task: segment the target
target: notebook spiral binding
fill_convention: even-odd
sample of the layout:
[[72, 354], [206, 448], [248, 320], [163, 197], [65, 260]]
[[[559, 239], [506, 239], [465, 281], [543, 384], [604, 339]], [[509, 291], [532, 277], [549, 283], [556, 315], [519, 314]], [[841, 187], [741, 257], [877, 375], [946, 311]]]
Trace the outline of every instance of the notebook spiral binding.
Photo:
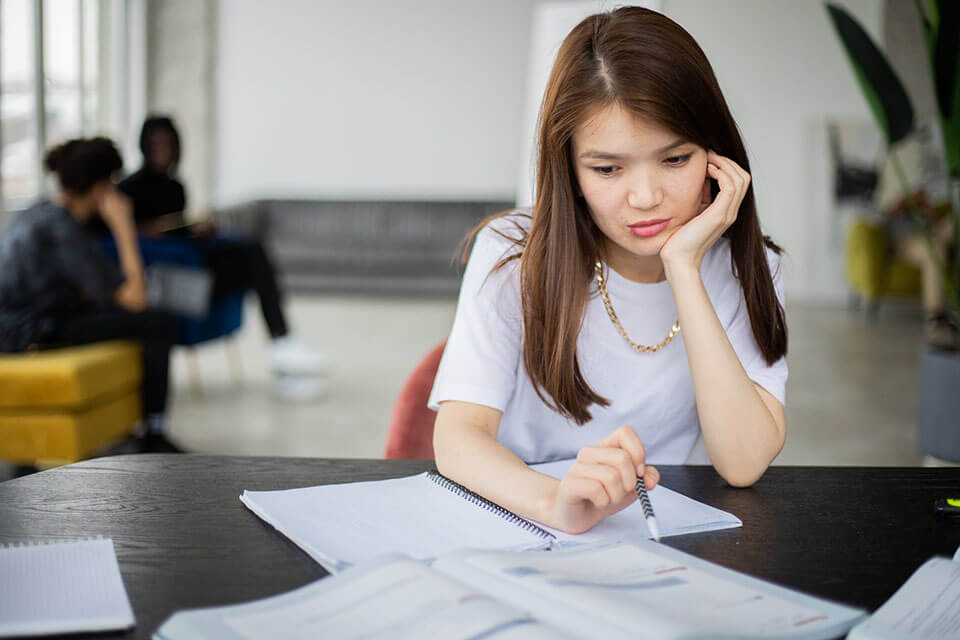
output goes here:
[[642, 479], [638, 478], [636, 486], [636, 492], [643, 511], [644, 517], [646, 518], [650, 518], [654, 516], [652, 508], [647, 491], [646, 490]]
[[484, 509], [489, 511], [529, 532], [547, 540], [556, 540], [556, 536], [530, 521], [492, 502], [437, 472], [429, 472], [428, 476], [430, 480], [442, 487], [462, 497], [468, 501]]

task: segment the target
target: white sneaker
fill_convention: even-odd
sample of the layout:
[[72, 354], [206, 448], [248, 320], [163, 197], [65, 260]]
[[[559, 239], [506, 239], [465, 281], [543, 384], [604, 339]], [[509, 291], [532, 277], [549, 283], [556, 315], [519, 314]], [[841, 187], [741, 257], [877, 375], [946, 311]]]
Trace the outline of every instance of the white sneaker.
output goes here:
[[286, 400], [301, 401], [309, 401], [321, 399], [326, 396], [329, 386], [329, 378], [319, 377], [306, 377], [284, 374], [276, 374], [273, 380], [272, 388], [275, 395]]
[[274, 340], [271, 346], [272, 369], [276, 373], [290, 374], [306, 376], [321, 376], [328, 375], [330, 371], [330, 363], [325, 355], [316, 351], [292, 335], [288, 335]]

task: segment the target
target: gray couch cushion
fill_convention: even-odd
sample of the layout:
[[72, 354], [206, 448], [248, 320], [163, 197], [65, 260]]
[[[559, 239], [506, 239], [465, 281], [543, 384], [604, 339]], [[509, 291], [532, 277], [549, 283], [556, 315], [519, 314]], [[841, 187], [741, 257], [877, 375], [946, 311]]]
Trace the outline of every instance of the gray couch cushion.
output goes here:
[[217, 218], [221, 227], [257, 237], [263, 241], [275, 262], [287, 290], [348, 291], [370, 293], [419, 293], [456, 294], [461, 271], [456, 255], [462, 239], [483, 217], [512, 208], [512, 203], [504, 201], [465, 202], [270, 200], [259, 200], [218, 211]]

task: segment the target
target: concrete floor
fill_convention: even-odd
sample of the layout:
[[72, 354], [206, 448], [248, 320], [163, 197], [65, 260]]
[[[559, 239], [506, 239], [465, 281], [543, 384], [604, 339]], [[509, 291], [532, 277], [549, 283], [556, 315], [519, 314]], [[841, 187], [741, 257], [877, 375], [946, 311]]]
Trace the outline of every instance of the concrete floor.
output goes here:
[[875, 322], [869, 324], [862, 315], [845, 308], [788, 305], [787, 318], [790, 335], [788, 362], [790, 369], [787, 387], [787, 442], [775, 464], [914, 466], [924, 460], [917, 449], [916, 423], [918, 410], [919, 358], [923, 348], [922, 315], [918, 306], [884, 308]]
[[[288, 302], [291, 324], [304, 341], [328, 354], [335, 367], [326, 397], [310, 402], [282, 400], [272, 394], [266, 334], [255, 299], [248, 300], [244, 327], [236, 339], [198, 348], [192, 356], [182, 349], [175, 351], [172, 366], [173, 386], [169, 431], [172, 439], [195, 453], [335, 457], [380, 457], [393, 403], [407, 376], [422, 356], [449, 332], [456, 302], [451, 299], [392, 299], [333, 296], [295, 297]], [[862, 315], [845, 308], [792, 304], [787, 309], [790, 340], [787, 398], [787, 444], [775, 464], [808, 465], [917, 465], [924, 461], [916, 449], [918, 355], [922, 345], [919, 308], [912, 306], [886, 307], [874, 324], [868, 324]]]
[[[324, 297], [296, 297], [289, 305], [293, 325], [306, 342], [328, 353], [335, 367], [328, 396], [320, 401], [296, 402], [277, 400], [270, 390], [265, 333], [257, 307], [251, 303], [246, 310], [246, 324], [235, 345], [214, 344], [196, 351], [196, 362], [200, 371], [200, 396], [191, 390], [187, 354], [180, 350], [173, 359], [174, 388], [170, 435], [192, 452], [337, 457], [380, 457], [392, 405], [406, 377], [421, 357], [450, 331], [455, 301]], [[918, 356], [921, 347], [920, 310], [912, 306], [886, 307], [872, 326], [861, 315], [844, 308], [791, 304], [787, 311], [790, 331], [789, 376], [787, 391], [788, 442], [775, 463], [807, 465], [919, 465], [922, 459], [915, 446]], [[241, 352], [243, 374], [236, 381], [230, 371], [230, 348]]]
[[[190, 354], [183, 349], [175, 353], [172, 364], [173, 388], [170, 437], [193, 453], [334, 457], [381, 457], [392, 405], [407, 377], [419, 360], [449, 332], [455, 307], [454, 299], [384, 299], [322, 296], [293, 298], [287, 305], [293, 330], [303, 341], [328, 355], [334, 367], [326, 397], [313, 401], [292, 401], [278, 398], [272, 391], [267, 334], [255, 298], [249, 299], [243, 328], [235, 342], [215, 343], [196, 350], [199, 385], [192, 384]], [[231, 351], [239, 351], [242, 373], [234, 377], [231, 371]]]

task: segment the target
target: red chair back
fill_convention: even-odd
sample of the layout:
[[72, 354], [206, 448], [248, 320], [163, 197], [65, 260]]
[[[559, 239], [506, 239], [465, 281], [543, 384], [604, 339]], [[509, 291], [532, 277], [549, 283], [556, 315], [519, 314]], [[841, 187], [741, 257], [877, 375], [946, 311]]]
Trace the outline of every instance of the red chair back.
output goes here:
[[432, 440], [436, 412], [427, 407], [427, 403], [445, 347], [445, 340], [429, 352], [417, 366], [407, 380], [396, 401], [393, 409], [384, 452], [384, 459], [434, 459]]

